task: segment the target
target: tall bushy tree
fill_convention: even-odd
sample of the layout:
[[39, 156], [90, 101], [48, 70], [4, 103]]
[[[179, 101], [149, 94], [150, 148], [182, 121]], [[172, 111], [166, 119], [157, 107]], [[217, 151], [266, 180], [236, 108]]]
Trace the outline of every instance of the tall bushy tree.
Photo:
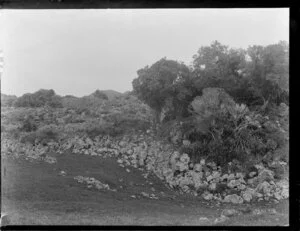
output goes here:
[[261, 103], [269, 102], [279, 104], [282, 102], [288, 103], [289, 85], [289, 51], [288, 44], [282, 40], [281, 42], [264, 47], [260, 46], [250, 46], [247, 51], [251, 59], [251, 61], [247, 63], [247, 77], [251, 82], [253, 92], [257, 97], [261, 99]]
[[151, 107], [155, 111], [156, 117], [156, 122], [160, 121], [159, 117], [161, 113], [166, 107], [171, 111], [175, 111], [179, 113], [183, 113], [184, 108], [181, 104], [185, 104], [187, 100], [186, 98], [190, 97], [192, 93], [190, 84], [191, 80], [190, 71], [188, 67], [182, 63], [164, 58], [156, 62], [151, 67], [147, 66], [144, 68], [137, 71], [138, 77], [132, 81], [134, 92], [138, 98]]
[[246, 103], [253, 100], [250, 89], [250, 84], [249, 79], [245, 78], [246, 70], [246, 58], [247, 52], [242, 49], [229, 49], [228, 46], [223, 45], [217, 41], [215, 41], [209, 46], [203, 46], [198, 50], [197, 54], [193, 56], [193, 73], [197, 90], [201, 92], [203, 88], [212, 87], [223, 88], [239, 103]]
[[[266, 46], [250, 46], [247, 50], [239, 49], [230, 49], [226, 46], [216, 41], [209, 46], [205, 46], [200, 48], [194, 57], [193, 66], [193, 74], [198, 78], [195, 78], [195, 86], [200, 90], [209, 87], [220, 87], [224, 89], [239, 103], [245, 103], [250, 106], [253, 105], [267, 105], [268, 102], [279, 104], [281, 102], [287, 103], [288, 99], [289, 53], [288, 44], [282, 41], [277, 44]], [[247, 62], [247, 56], [249, 60]]]
[[217, 41], [215, 41], [209, 46], [203, 46], [198, 50], [197, 54], [193, 56], [194, 60], [193, 61], [193, 65], [194, 71], [202, 76], [209, 77], [214, 77], [218, 79], [227, 78], [232, 77], [232, 75], [237, 76], [240, 69], [242, 69], [245, 63], [245, 51], [241, 49], [229, 49], [228, 46], [223, 45]]

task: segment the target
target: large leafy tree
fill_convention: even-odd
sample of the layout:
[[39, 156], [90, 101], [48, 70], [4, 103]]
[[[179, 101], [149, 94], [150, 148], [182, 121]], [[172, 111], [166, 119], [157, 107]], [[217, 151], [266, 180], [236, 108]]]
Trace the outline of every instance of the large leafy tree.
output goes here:
[[260, 46], [250, 46], [247, 51], [249, 56], [251, 59], [247, 64], [247, 72], [246, 70], [247, 77], [251, 83], [251, 89], [253, 93], [257, 98], [260, 104], [266, 104], [269, 102], [273, 103], [278, 104], [282, 102], [288, 103], [289, 85], [289, 53], [288, 44], [282, 40], [281, 42], [264, 47]]
[[245, 78], [246, 66], [246, 51], [242, 49], [229, 49], [228, 46], [223, 45], [217, 41], [215, 41], [209, 46], [203, 46], [198, 50], [197, 54], [193, 56], [193, 72], [195, 81], [195, 85], [199, 92], [203, 89], [209, 87], [213, 87], [222, 88], [226, 90], [237, 102], [241, 103], [245, 103], [250, 100], [251, 102], [251, 94], [248, 79]]
[[195, 86], [200, 91], [207, 87], [219, 87], [225, 89], [234, 99], [237, 103], [244, 103], [250, 106], [260, 105], [265, 107], [270, 102], [277, 104], [288, 101], [289, 55], [288, 43], [282, 41], [277, 44], [266, 46], [250, 46], [247, 50], [239, 49], [231, 49], [215, 40], [210, 46], [204, 46], [199, 49], [193, 60], [193, 73], [195, 77]]
[[195, 72], [203, 76], [210, 77], [214, 77], [219, 79], [232, 77], [230, 76], [234, 75], [238, 75], [240, 69], [242, 69], [245, 63], [245, 51], [241, 49], [229, 49], [228, 46], [222, 45], [219, 41], [215, 41], [209, 46], [203, 46], [198, 50], [197, 54], [193, 56], [194, 60], [193, 61], [193, 67]]
[[188, 98], [192, 96], [192, 83], [189, 68], [185, 65], [176, 61], [163, 58], [152, 65], [151, 67], [147, 66], [137, 71], [138, 77], [132, 81], [134, 92], [138, 98], [144, 102], [148, 105], [154, 110], [157, 123], [160, 119], [160, 116], [163, 111], [172, 111], [171, 115], [182, 114], [187, 107], [183, 106], [189, 102]]

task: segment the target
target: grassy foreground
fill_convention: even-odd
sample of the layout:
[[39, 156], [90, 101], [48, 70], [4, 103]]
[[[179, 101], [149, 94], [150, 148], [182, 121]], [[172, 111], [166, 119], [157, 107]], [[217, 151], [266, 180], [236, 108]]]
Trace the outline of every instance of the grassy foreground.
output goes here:
[[[127, 167], [128, 170], [119, 166], [114, 158], [105, 158], [67, 153], [63, 154], [50, 153], [59, 160], [55, 165], [37, 161], [31, 162], [20, 159], [12, 159], [8, 157], [2, 157], [2, 212], [6, 214], [2, 221], [2, 226], [9, 225], [193, 225], [249, 225], [253, 226], [288, 225], [288, 200], [283, 200], [278, 205], [265, 203], [246, 205], [217, 204], [216, 202], [206, 202], [201, 199], [187, 195], [181, 195], [166, 187], [157, 177], [149, 175], [147, 179], [143, 177], [143, 170]], [[117, 192], [89, 189], [85, 185], [77, 183], [73, 178], [78, 175], [93, 177], [117, 190]], [[241, 212], [239, 215], [232, 216], [225, 220], [217, 221], [223, 210], [233, 208]], [[160, 198], [158, 200], [141, 197], [141, 192], [154, 193]], [[260, 209], [262, 214], [254, 214], [254, 209]], [[66, 176], [58, 175], [61, 170], [67, 172]], [[267, 212], [274, 207], [277, 212]], [[131, 198], [133, 194], [137, 198]]]

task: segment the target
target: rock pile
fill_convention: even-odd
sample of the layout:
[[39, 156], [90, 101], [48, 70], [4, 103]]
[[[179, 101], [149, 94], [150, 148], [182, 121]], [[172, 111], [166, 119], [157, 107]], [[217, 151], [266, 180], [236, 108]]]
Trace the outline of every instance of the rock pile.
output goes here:
[[[200, 195], [206, 200], [217, 200], [222, 202], [238, 204], [255, 200], [267, 200], [274, 199], [279, 200], [288, 198], [288, 180], [283, 180], [275, 183], [274, 173], [262, 165], [255, 165], [256, 171], [251, 172], [247, 175], [240, 172], [235, 173], [229, 172], [222, 172], [221, 167], [212, 162], [207, 162], [203, 159], [198, 163], [192, 164], [189, 157], [186, 153], [180, 154], [179, 152], [172, 150], [170, 146], [141, 135], [129, 139], [125, 137], [121, 140], [114, 140], [107, 138], [100, 141], [103, 148], [99, 150], [105, 150], [101, 155], [116, 156], [118, 164], [123, 167], [130, 166], [137, 168], [144, 167], [148, 172], [152, 172], [170, 187], [176, 189], [183, 193], [191, 193], [194, 195]], [[92, 146], [91, 141], [81, 144], [84, 148], [88, 142]], [[95, 146], [100, 145], [96, 141]], [[88, 152], [83, 151], [85, 155]]]
[[30, 161], [36, 160], [39, 161], [44, 161], [50, 164], [53, 164], [57, 162], [56, 158], [51, 156], [47, 155], [49, 148], [45, 146], [39, 145], [34, 146], [30, 144], [17, 142], [13, 140], [7, 139], [1, 139], [1, 154], [5, 156], [9, 156], [13, 158], [23, 158]]
[[[48, 143], [48, 146], [31, 146], [27, 144], [18, 143], [7, 140], [1, 141], [1, 147], [3, 153], [16, 156], [25, 154], [26, 158], [42, 159], [50, 163], [55, 163], [55, 159], [44, 155], [48, 151], [53, 151], [63, 153], [68, 150], [74, 153], [96, 156], [107, 157], [116, 157], [118, 164], [122, 167], [130, 166], [140, 169], [142, 168], [149, 172], [152, 172], [159, 178], [169, 187], [178, 190], [182, 193], [191, 193], [192, 195], [201, 196], [206, 200], [217, 200], [221, 202], [240, 204], [246, 202], [275, 199], [278, 200], [288, 198], [289, 194], [289, 185], [286, 179], [276, 182], [273, 171], [267, 168], [262, 164], [255, 166], [255, 171], [251, 172], [247, 175], [241, 172], [225, 172], [213, 162], [207, 162], [204, 158], [198, 163], [192, 163], [188, 155], [184, 153], [180, 153], [167, 144], [160, 141], [155, 141], [151, 135], [142, 135], [125, 136], [120, 139], [112, 138], [108, 136], [102, 137], [98, 136], [93, 140], [87, 137], [73, 137], [60, 141], [60, 143], [52, 142]], [[77, 178], [81, 181], [97, 182], [97, 181], [87, 178]], [[98, 183], [94, 183], [99, 188], [105, 187]], [[87, 185], [92, 185], [92, 182]]]
[[105, 189], [104, 190], [116, 191], [116, 189], [111, 189], [108, 184], [105, 184], [96, 179], [92, 177], [85, 177], [81, 176], [77, 176], [73, 178], [79, 183], [82, 183], [87, 185], [87, 188], [93, 188], [93, 187], [99, 190]]

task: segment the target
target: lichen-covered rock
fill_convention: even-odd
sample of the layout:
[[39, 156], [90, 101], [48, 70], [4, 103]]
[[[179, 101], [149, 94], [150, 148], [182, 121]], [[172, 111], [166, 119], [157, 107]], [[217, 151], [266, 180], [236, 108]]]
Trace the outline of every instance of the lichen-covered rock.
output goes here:
[[187, 163], [179, 162], [177, 162], [176, 165], [176, 170], [179, 170], [181, 172], [185, 171], [189, 169], [189, 167]]
[[263, 182], [259, 184], [258, 185], [255, 190], [255, 191], [266, 194], [270, 192], [271, 190], [271, 185], [266, 181]]
[[245, 189], [246, 187], [246, 185], [245, 184], [241, 184], [237, 186], [237, 189], [241, 191]]
[[251, 172], [248, 174], [250, 178], [253, 178], [256, 174], [257, 176], [257, 173], [253, 171], [254, 172]]
[[274, 172], [268, 169], [263, 169], [259, 172], [258, 177], [259, 181], [261, 182], [274, 180]]
[[194, 171], [199, 172], [203, 171], [202, 170], [202, 165], [200, 164], [195, 164], [194, 167]]
[[256, 187], [259, 183], [260, 182], [258, 177], [253, 177], [255, 178], [251, 178], [247, 180], [247, 184], [253, 187]]
[[220, 177], [220, 181], [227, 181], [228, 178], [228, 174], [225, 174]]
[[213, 178], [213, 176], [212, 175], [208, 175], [206, 178], [206, 179], [209, 183]]
[[127, 143], [128, 142], [122, 141], [120, 141], [119, 144], [120, 147], [125, 147]]
[[264, 212], [264, 210], [260, 209], [254, 209], [252, 212], [253, 215], [262, 215]]
[[164, 168], [163, 171], [164, 172], [162, 172], [165, 177], [169, 177], [171, 174], [173, 177], [173, 173], [172, 169], [168, 168]]
[[187, 146], [191, 144], [192, 143], [188, 140], [184, 140], [182, 141], [183, 145]]
[[250, 202], [252, 200], [256, 193], [254, 189], [250, 188], [247, 188], [246, 190], [241, 193], [242, 197], [246, 202]]
[[217, 187], [217, 184], [215, 183], [210, 183], [212, 184], [209, 184], [208, 188], [210, 189], [208, 190], [215, 191]]
[[184, 186], [191, 185], [193, 183], [191, 178], [186, 176], [184, 177], [180, 177], [179, 180], [179, 185], [182, 189]]
[[213, 198], [213, 194], [212, 194], [207, 191], [205, 191], [202, 195], [202, 197], [206, 200], [212, 200]]
[[228, 203], [239, 204], [243, 203], [243, 198], [235, 194], [233, 194], [225, 196], [223, 202]]
[[186, 193], [190, 192], [190, 189], [188, 185], [184, 185], [182, 188], [182, 191]]
[[215, 224], [222, 223], [229, 219], [228, 217], [222, 214], [222, 215], [214, 220], [214, 222]]
[[286, 180], [282, 180], [278, 182], [277, 183], [276, 185], [281, 189], [280, 194], [280, 199], [285, 199], [289, 197], [289, 182]]
[[233, 173], [229, 174], [227, 179], [228, 181], [236, 179], [235, 178], [235, 177]]
[[239, 179], [244, 179], [244, 175], [245, 176], [243, 173], [239, 172], [235, 174], [236, 178]]
[[189, 158], [188, 154], [185, 153], [180, 156], [180, 161], [183, 163], [189, 163], [190, 159], [190, 156]]
[[239, 211], [238, 211], [234, 209], [225, 209], [222, 211], [222, 215], [226, 216], [227, 217], [231, 217], [235, 215], [239, 214]]
[[213, 171], [212, 173], [213, 179], [219, 178], [221, 175], [222, 174], [218, 171]]
[[241, 183], [241, 181], [237, 180], [230, 180], [227, 184], [227, 185], [229, 188], [233, 188], [238, 187]]
[[176, 169], [176, 164], [180, 156], [180, 153], [176, 151], [171, 155], [170, 159], [170, 163], [173, 171], [177, 170]]

